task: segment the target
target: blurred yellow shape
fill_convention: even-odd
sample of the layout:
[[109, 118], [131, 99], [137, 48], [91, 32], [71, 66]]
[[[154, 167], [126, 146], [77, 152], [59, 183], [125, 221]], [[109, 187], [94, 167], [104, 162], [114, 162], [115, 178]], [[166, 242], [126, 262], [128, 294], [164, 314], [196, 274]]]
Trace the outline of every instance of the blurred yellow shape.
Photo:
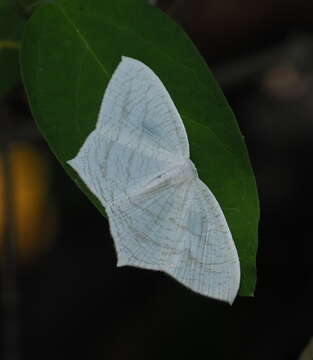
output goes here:
[[[18, 247], [18, 256], [21, 261], [26, 261], [50, 245], [52, 237], [55, 233], [56, 217], [55, 209], [48, 200], [49, 183], [47, 173], [47, 168], [43, 158], [36, 148], [27, 143], [15, 143], [10, 146], [10, 154], [11, 174], [14, 203], [15, 219]], [[4, 177], [3, 154], [0, 154], [0, 250], [2, 253], [4, 234], [5, 216], [4, 191], [6, 191], [4, 181]]]

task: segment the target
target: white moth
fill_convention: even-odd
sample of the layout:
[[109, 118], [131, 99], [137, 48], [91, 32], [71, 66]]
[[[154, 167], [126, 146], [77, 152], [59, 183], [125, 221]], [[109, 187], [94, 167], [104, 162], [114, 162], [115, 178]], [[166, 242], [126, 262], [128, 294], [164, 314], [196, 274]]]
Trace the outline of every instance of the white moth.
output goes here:
[[117, 266], [131, 265], [143, 268], [163, 271], [194, 291], [207, 296], [232, 303], [239, 288], [240, 270], [238, 255], [229, 229], [221, 208], [209, 188], [199, 179], [196, 168], [190, 159], [188, 138], [181, 118], [165, 87], [152, 70], [140, 61], [122, 56], [122, 60], [115, 71], [106, 89], [102, 102], [96, 128], [88, 136], [75, 158], [67, 162], [73, 167], [90, 190], [99, 200], [106, 210], [118, 257]]

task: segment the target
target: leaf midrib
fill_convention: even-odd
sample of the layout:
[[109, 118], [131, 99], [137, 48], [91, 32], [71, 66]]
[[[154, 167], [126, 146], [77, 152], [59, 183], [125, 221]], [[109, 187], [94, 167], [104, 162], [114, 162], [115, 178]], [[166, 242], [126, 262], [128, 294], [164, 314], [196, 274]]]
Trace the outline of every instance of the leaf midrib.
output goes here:
[[91, 47], [85, 38], [76, 25], [66, 13], [63, 9], [58, 3], [54, 3], [53, 5], [55, 6], [68, 22], [75, 30], [75, 31], [85, 46], [86, 48], [91, 54], [93, 56], [105, 75], [108, 79], [110, 78], [109, 74], [104, 67], [102, 63], [97, 56], [95, 52]]

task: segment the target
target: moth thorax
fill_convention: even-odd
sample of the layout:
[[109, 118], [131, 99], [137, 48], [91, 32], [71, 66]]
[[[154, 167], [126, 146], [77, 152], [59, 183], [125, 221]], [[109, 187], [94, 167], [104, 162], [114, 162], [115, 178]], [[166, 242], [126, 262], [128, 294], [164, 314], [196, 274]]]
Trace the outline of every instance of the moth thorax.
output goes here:
[[177, 184], [188, 181], [192, 180], [197, 177], [198, 177], [197, 171], [194, 165], [191, 160], [187, 159], [189, 160], [184, 161], [182, 164], [175, 167], [169, 171], [169, 176], [170, 174], [171, 181], [173, 184]]

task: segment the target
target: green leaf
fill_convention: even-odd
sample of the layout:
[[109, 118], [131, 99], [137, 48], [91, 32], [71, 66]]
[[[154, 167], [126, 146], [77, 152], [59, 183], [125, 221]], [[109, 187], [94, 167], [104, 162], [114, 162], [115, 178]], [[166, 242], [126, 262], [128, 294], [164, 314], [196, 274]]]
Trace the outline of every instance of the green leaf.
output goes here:
[[14, 1], [10, 0], [0, 0], [0, 80], [0, 98], [15, 85], [16, 85], [19, 79], [19, 56], [20, 40], [25, 20], [22, 16], [18, 14]]
[[240, 294], [245, 295], [253, 295], [256, 278], [255, 262], [257, 243], [257, 232], [259, 213], [257, 191], [246, 148], [233, 114], [221, 91], [200, 55], [182, 29], [157, 9], [152, 7], [142, 0], [116, 0], [112, 1], [60, 0], [41, 6], [33, 15], [26, 28], [21, 55], [21, 61], [23, 77], [33, 114], [41, 131], [55, 154], [70, 175], [79, 185], [104, 215], [104, 209], [65, 162], [74, 157], [90, 132], [94, 129], [102, 97], [109, 80], [122, 55], [133, 57], [143, 62], [155, 71], [167, 88], [183, 119], [189, 138], [192, 159], [197, 167], [200, 177], [214, 193], [222, 207], [233, 235], [240, 256], [242, 276]]

